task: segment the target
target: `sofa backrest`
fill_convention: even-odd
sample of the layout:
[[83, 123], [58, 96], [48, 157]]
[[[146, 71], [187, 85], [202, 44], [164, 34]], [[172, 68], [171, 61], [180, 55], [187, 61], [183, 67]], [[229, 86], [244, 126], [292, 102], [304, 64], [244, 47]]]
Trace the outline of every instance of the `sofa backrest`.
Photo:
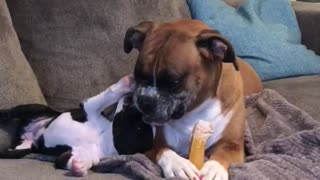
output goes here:
[[134, 66], [137, 54], [136, 52], [128, 55], [123, 52], [123, 41], [124, 35], [128, 27], [135, 25], [144, 20], [163, 21], [167, 21], [184, 18], [190, 18], [188, 7], [185, 1], [179, 0], [77, 0], [40, 0], [9, 0], [8, 4], [13, 21], [15, 27], [21, 43], [22, 49], [31, 65], [38, 79], [41, 88], [49, 105], [57, 109], [65, 109], [74, 107], [78, 105], [80, 101], [96, 94], [103, 90], [116, 81], [122, 76], [132, 71]]

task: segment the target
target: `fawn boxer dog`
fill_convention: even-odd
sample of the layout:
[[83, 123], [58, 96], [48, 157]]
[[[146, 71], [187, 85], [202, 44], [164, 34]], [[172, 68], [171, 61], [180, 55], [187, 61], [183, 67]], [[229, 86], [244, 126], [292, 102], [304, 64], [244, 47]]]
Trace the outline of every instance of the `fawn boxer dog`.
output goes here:
[[[211, 29], [205, 24], [195, 20], [180, 20], [175, 22], [159, 23], [146, 21], [128, 29], [124, 41], [124, 50], [128, 53], [135, 48], [139, 53], [134, 71], [134, 76], [137, 87], [133, 96], [136, 107], [142, 112], [144, 121], [157, 127], [153, 148], [145, 154], [161, 167], [165, 177], [178, 177], [188, 179], [228, 179], [228, 168], [233, 163], [240, 163], [244, 161], [244, 120], [245, 116], [244, 101], [244, 95], [262, 91], [261, 81], [250, 66], [235, 56], [232, 46], [218, 31]], [[209, 138], [206, 145], [206, 151], [208, 159], [200, 171], [187, 159], [193, 127], [200, 120], [210, 122], [214, 128], [214, 132]]]

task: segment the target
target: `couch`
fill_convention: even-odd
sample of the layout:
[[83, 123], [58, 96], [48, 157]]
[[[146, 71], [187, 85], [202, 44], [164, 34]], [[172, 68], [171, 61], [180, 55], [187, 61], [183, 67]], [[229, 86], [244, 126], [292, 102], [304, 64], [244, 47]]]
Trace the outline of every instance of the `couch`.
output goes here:
[[[124, 34], [127, 28], [134, 25], [143, 20], [169, 21], [180, 18], [191, 18], [186, 1], [176, 0], [121, 0], [113, 1], [97, 0], [93, 3], [85, 0], [54, 1], [46, 0], [39, 1], [33, 0], [0, 0], [0, 109], [9, 108], [18, 104], [37, 103], [46, 104], [58, 110], [64, 110], [78, 106], [80, 101], [98, 93], [132, 70], [135, 62], [136, 53], [124, 54], [122, 45]], [[264, 82], [264, 88], [274, 89], [284, 96], [291, 103], [302, 108], [314, 118], [320, 121], [320, 76], [302, 76]], [[14, 160], [6, 160], [0, 159], [0, 179], [76, 179], [67, 175], [65, 170], [56, 170], [51, 163], [28, 159]], [[308, 48], [320, 55], [320, 3], [292, 2], [302, 33], [302, 42]], [[0, 123], [0, 150], [9, 148], [14, 131], [14, 127]], [[123, 175], [90, 173], [89, 176], [81, 179], [126, 179]]]

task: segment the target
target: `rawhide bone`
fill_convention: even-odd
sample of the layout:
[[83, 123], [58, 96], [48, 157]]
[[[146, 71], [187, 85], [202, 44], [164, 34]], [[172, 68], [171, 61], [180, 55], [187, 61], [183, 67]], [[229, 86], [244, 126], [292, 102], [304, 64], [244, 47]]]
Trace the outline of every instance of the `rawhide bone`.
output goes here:
[[205, 157], [205, 148], [207, 139], [212, 135], [213, 131], [214, 128], [213, 128], [212, 124], [206, 121], [202, 121], [200, 120], [194, 127], [192, 137], [189, 154], [189, 159], [196, 167], [196, 168], [200, 170], [202, 167], [204, 163]]

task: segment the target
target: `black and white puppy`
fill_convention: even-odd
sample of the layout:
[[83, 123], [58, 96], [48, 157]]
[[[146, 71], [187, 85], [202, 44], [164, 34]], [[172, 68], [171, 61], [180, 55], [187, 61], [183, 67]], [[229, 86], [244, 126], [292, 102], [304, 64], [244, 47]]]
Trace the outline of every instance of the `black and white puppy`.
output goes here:
[[[121, 154], [127, 154], [142, 153], [151, 148], [154, 136], [152, 127], [142, 122], [142, 117], [139, 111], [135, 107], [128, 96], [124, 96], [135, 89], [135, 84], [132, 74], [124, 77], [116, 83], [101, 93], [84, 101], [79, 109], [75, 109], [65, 112], [58, 112], [46, 106], [34, 104], [32, 105], [23, 105], [7, 110], [0, 110], [0, 121], [18, 119], [20, 129], [19, 136], [19, 145], [12, 150], [10, 149], [0, 154], [0, 158], [21, 158], [27, 154], [33, 152], [54, 155], [58, 156], [55, 162], [56, 167], [70, 170], [75, 176], [83, 176], [87, 175], [89, 169], [94, 165], [98, 164], [101, 158]], [[116, 103], [118, 102], [113, 121], [108, 119], [103, 113], [104, 109]]]

